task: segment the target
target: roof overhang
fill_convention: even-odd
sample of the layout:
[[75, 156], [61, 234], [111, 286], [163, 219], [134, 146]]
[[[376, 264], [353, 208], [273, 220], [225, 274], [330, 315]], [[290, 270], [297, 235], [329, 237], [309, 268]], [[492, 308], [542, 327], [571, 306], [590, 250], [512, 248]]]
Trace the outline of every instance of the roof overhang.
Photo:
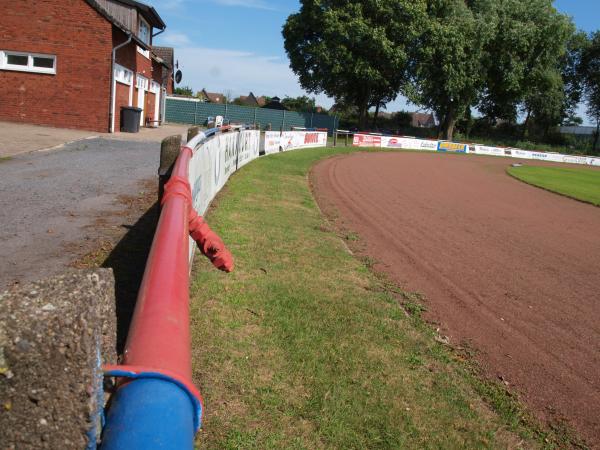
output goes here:
[[133, 0], [116, 0], [117, 2], [131, 6], [137, 8], [152, 27], [162, 30], [166, 29], [166, 25], [155, 9], [151, 6], [141, 2]]
[[[88, 4], [115, 26], [127, 35], [131, 35], [133, 41], [145, 50], [152, 50], [152, 47], [141, 40], [135, 33], [130, 30], [101, 6], [101, 5], [94, 0], [85, 0]], [[151, 9], [156, 13], [153, 8], [131, 0], [116, 0], [122, 3], [130, 4], [132, 6], [136, 6], [132, 4], [139, 4]], [[156, 14], [162, 25], [163, 29], [167, 27], [162, 21], [158, 15]]]

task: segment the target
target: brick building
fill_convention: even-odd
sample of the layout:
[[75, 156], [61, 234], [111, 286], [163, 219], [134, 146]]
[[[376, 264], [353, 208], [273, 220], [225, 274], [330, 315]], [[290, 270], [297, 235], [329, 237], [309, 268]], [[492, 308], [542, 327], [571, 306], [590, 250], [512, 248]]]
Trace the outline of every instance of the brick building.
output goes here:
[[122, 106], [135, 106], [143, 109], [141, 124], [155, 123], [161, 116], [161, 104], [168, 86], [172, 86], [172, 66], [152, 51], [153, 30], [161, 32], [167, 27], [153, 7], [131, 0], [30, 0], [24, 1], [0, 0], [0, 120], [68, 128], [74, 128], [105, 132], [119, 131]]

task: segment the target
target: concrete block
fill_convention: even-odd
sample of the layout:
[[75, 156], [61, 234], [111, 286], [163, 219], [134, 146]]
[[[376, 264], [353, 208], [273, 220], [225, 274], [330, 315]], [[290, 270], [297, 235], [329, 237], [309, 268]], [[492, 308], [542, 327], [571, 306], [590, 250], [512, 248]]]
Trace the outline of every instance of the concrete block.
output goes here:
[[99, 433], [99, 417], [105, 401], [101, 364], [116, 362], [116, 328], [114, 278], [110, 268], [85, 271], [75, 271], [15, 288], [0, 294], [0, 431], [3, 449], [85, 449], [89, 442], [95, 443]]

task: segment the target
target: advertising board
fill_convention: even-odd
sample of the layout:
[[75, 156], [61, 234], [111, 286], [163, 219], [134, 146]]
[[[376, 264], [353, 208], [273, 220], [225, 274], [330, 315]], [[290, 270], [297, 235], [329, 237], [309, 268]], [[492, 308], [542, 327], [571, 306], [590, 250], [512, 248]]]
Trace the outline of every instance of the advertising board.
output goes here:
[[382, 136], [375, 135], [361, 134], [355, 134], [353, 140], [353, 146], [360, 147], [382, 147]]
[[466, 144], [457, 143], [444, 141], [440, 141], [438, 145], [438, 151], [443, 152], [451, 152], [468, 153], [470, 147]]
[[393, 137], [386, 136], [382, 138], [381, 143], [381, 147], [388, 148], [396, 148], [416, 150], [423, 150], [436, 151], [438, 147], [438, 141], [427, 140], [403, 137]]

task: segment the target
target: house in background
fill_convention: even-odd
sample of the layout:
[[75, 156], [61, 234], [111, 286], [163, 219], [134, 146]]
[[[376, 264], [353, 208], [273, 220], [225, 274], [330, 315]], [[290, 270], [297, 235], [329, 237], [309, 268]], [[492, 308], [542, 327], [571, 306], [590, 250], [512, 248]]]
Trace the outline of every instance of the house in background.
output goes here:
[[197, 95], [200, 101], [207, 103], [226, 104], [226, 98], [224, 94], [220, 93], [215, 93], [207, 92], [206, 89], [202, 89]]
[[288, 109], [281, 103], [281, 99], [280, 98], [275, 96], [271, 98], [271, 101], [264, 105], [262, 108], [268, 109], [283, 110], [287, 111]]
[[423, 113], [413, 112], [408, 114], [410, 114], [412, 119], [411, 122], [411, 126], [417, 128], [433, 128], [437, 126], [434, 115], [430, 113]]
[[0, 32], [0, 120], [106, 132], [120, 130], [121, 106], [135, 106], [142, 109], [141, 124], [159, 120], [164, 96], [172, 82], [172, 63], [154, 53], [152, 48], [153, 30], [165, 30], [166, 25], [153, 7], [133, 0], [28, 0], [24, 1], [3, 2]]
[[265, 98], [264, 96], [256, 97], [251, 91], [248, 96], [241, 96], [239, 97], [239, 101], [242, 106], [257, 107], [262, 107], [267, 103]]
[[156, 57], [161, 59], [164, 63], [162, 67], [162, 78], [167, 80], [167, 84], [165, 87], [167, 95], [172, 95], [174, 91], [175, 87], [175, 81], [173, 76], [174, 60], [174, 48], [170, 47], [153, 46], [153, 52]]

